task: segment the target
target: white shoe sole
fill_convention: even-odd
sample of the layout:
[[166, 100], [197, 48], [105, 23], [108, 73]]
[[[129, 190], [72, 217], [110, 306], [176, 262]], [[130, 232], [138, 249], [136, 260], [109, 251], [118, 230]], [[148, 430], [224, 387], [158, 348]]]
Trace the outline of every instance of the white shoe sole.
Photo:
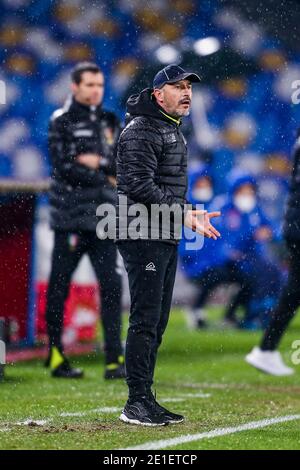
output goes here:
[[179, 424], [183, 422], [185, 419], [183, 418], [183, 419], [170, 421], [166, 422], [170, 425]]
[[152, 427], [162, 426], [166, 426], [168, 423], [168, 422], [157, 424], [159, 423], [150, 423], [142, 422], [136, 419], [131, 419], [127, 417], [124, 413], [122, 413], [119, 418], [122, 422], [124, 422], [128, 424], [138, 425]]
[[288, 370], [285, 372], [279, 372], [269, 368], [254, 359], [253, 359], [251, 355], [247, 355], [245, 359], [245, 360], [248, 364], [261, 371], [269, 375], [271, 375], [279, 377], [290, 376], [294, 374], [294, 370], [292, 369]]

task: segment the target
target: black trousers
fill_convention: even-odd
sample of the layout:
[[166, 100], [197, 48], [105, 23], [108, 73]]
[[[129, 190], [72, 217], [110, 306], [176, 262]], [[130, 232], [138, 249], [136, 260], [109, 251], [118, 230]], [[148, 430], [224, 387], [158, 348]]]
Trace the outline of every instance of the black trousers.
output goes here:
[[261, 345], [261, 349], [267, 351], [272, 351], [276, 350], [282, 337], [300, 305], [300, 241], [287, 241], [287, 245], [289, 252], [289, 272], [288, 281], [281, 294], [278, 305], [272, 316], [271, 322], [265, 332]]
[[177, 261], [177, 246], [165, 242], [142, 240], [119, 241], [118, 247], [123, 259], [128, 274], [131, 299], [131, 303], [125, 360], [126, 364], [126, 378], [129, 389], [129, 399], [149, 392], [153, 383], [153, 379], [158, 349], [168, 322], [176, 273]]
[[238, 295], [234, 299], [233, 303], [227, 310], [225, 314], [226, 318], [234, 318], [235, 310], [239, 305], [239, 304], [246, 305], [251, 297], [251, 282], [250, 277], [245, 274], [238, 268], [237, 264], [232, 262], [222, 266], [207, 269], [199, 278], [194, 281], [201, 289], [195, 299], [193, 306], [194, 309], [198, 309], [203, 308], [208, 300], [209, 296], [216, 287], [222, 284], [229, 284], [234, 282], [239, 284], [240, 288]]
[[117, 266], [117, 249], [113, 240], [99, 240], [94, 232], [70, 233], [56, 230], [54, 247], [52, 258], [52, 265], [47, 296], [46, 318], [49, 338], [49, 344], [62, 348], [61, 341], [63, 327], [64, 307], [69, 291], [71, 278], [80, 260], [85, 253], [89, 256], [101, 289], [101, 317], [103, 326], [106, 357], [106, 363], [117, 362], [118, 356], [122, 354], [121, 337], [121, 275]]

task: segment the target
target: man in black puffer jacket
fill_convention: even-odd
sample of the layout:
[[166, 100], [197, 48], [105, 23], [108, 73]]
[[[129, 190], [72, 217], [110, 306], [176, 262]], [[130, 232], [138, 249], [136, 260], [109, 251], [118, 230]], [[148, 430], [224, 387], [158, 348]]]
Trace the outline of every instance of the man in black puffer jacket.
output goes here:
[[[127, 125], [120, 137], [118, 146], [117, 169], [118, 202], [117, 211], [117, 243], [128, 273], [131, 298], [131, 307], [126, 350], [126, 376], [129, 389], [129, 399], [120, 417], [121, 420], [127, 423], [155, 426], [181, 422], [184, 418], [165, 409], [157, 403], [151, 391], [157, 352], [168, 321], [176, 272], [178, 239], [180, 238], [183, 220], [187, 226], [208, 237], [218, 238], [219, 234], [210, 223], [210, 218], [220, 213], [209, 214], [194, 210], [185, 211], [187, 180], [187, 148], [185, 140], [180, 130], [180, 119], [189, 113], [192, 95], [191, 82], [199, 82], [198, 75], [186, 72], [177, 65], [171, 65], [158, 72], [154, 79], [153, 89], [147, 89], [129, 98], [127, 105]], [[170, 225], [165, 221], [166, 211], [160, 218], [159, 209], [174, 208], [169, 219]], [[139, 220], [137, 231], [134, 219], [138, 216]], [[152, 209], [158, 210], [153, 218]], [[203, 215], [201, 222], [196, 216]]]
[[270, 322], [264, 334], [260, 347], [256, 347], [246, 356], [246, 360], [249, 364], [266, 373], [276, 376], [288, 376], [293, 374], [294, 370], [285, 364], [280, 353], [277, 349], [284, 334], [300, 305], [300, 131], [294, 149], [293, 168], [288, 201], [284, 224], [284, 236], [288, 250], [289, 266], [289, 272], [288, 281], [281, 293], [278, 305], [273, 314]]
[[51, 226], [55, 233], [55, 241], [52, 259], [52, 266], [47, 297], [47, 306], [46, 315], [49, 338], [50, 352], [48, 361], [53, 377], [80, 378], [83, 371], [71, 367], [64, 355], [61, 340], [63, 325], [64, 305], [68, 294], [71, 277], [83, 255], [87, 252], [101, 287], [101, 313], [104, 330], [106, 361], [105, 378], [124, 378], [124, 368], [120, 336], [121, 322], [121, 279], [117, 264], [117, 251], [113, 240], [98, 240], [96, 233], [97, 220], [96, 209], [102, 203], [116, 204], [115, 171], [115, 157], [116, 143], [120, 133], [120, 124], [116, 115], [101, 108], [104, 89], [104, 77], [97, 64], [87, 63], [79, 63], [72, 72], [72, 98], [63, 109], [56, 111], [51, 118], [49, 130], [49, 148], [52, 164], [52, 182], [50, 192]]

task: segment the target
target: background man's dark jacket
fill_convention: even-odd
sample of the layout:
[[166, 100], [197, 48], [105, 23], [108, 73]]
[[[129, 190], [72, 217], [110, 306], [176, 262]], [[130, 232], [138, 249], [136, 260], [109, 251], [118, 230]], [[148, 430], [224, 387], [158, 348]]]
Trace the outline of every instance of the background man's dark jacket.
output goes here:
[[[51, 119], [49, 129], [49, 149], [52, 165], [52, 182], [50, 192], [51, 216], [51, 227], [56, 230], [73, 231], [85, 230], [90, 231], [95, 231], [97, 223], [96, 210], [99, 205], [104, 202], [116, 203], [116, 190], [107, 179], [108, 175], [115, 176], [115, 163], [116, 143], [120, 134], [120, 124], [118, 119], [113, 113], [103, 110], [101, 106], [93, 107], [83, 105], [73, 99], [69, 104], [54, 113]], [[99, 170], [90, 169], [76, 161], [77, 155], [85, 153], [94, 153], [102, 156], [101, 165]]]
[[[122, 196], [127, 196], [129, 209], [134, 203], [142, 203], [148, 207], [154, 204], [166, 204], [170, 206], [175, 203], [183, 207], [186, 202], [187, 178], [187, 148], [185, 139], [180, 130], [178, 121], [171, 118], [153, 101], [151, 89], [145, 89], [138, 95], [132, 95], [127, 102], [128, 123], [119, 138], [117, 157], [117, 180], [118, 194], [117, 219], [117, 240], [123, 237], [120, 228], [124, 222], [120, 205], [122, 201]], [[142, 225], [148, 233], [151, 226], [149, 218], [144, 217]], [[174, 243], [174, 228], [172, 223], [170, 237], [164, 241]], [[132, 221], [134, 217], [127, 217], [128, 224]], [[160, 227], [158, 239], [162, 238], [162, 232]]]
[[300, 131], [299, 131], [297, 140], [294, 148], [293, 157], [293, 168], [290, 186], [290, 194], [288, 199], [286, 215], [285, 217], [284, 232], [285, 237], [287, 240], [300, 242]]

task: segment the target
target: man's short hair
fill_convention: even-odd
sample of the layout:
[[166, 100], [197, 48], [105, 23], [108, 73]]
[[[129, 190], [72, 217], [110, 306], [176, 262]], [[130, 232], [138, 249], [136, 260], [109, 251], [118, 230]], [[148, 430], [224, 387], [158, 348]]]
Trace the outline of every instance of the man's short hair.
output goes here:
[[82, 79], [82, 75], [84, 72], [101, 73], [102, 73], [102, 71], [98, 65], [94, 63], [90, 62], [79, 62], [73, 69], [71, 73], [71, 78], [72, 82], [78, 85], [79, 85]]

